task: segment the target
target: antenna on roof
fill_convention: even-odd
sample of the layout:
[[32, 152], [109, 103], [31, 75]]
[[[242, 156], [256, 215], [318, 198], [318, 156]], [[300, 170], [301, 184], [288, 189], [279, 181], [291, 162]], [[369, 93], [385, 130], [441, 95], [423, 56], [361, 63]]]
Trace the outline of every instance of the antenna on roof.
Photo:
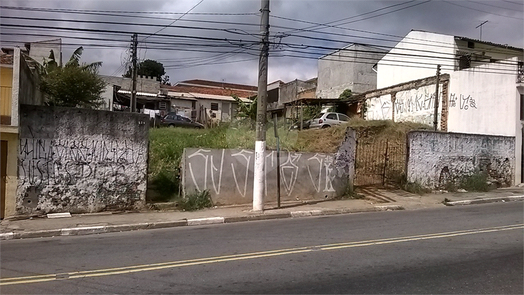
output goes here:
[[482, 26], [488, 22], [487, 20], [481, 23], [481, 24], [476, 27], [476, 28], [480, 28], [480, 39], [478, 40], [482, 41]]

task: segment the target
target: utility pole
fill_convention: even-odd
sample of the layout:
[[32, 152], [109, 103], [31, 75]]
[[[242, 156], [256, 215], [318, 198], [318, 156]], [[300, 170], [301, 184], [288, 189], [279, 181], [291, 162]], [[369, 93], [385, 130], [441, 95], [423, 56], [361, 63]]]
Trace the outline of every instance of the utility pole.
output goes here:
[[489, 21], [485, 21], [483, 22], [475, 28], [480, 28], [480, 39], [478, 40], [482, 40], [482, 26], [488, 22]]
[[269, 0], [261, 0], [261, 21], [260, 26], [261, 36], [261, 40], [259, 60], [259, 76], [258, 83], [257, 106], [256, 129], [255, 155], [254, 172], [253, 203], [253, 212], [259, 212], [263, 211], [264, 207], [265, 177], [265, 162], [266, 136], [266, 122], [267, 100], [267, 79], [268, 65], [269, 43]]
[[439, 98], [439, 94], [438, 96], [439, 90], [439, 85], [440, 75], [441, 65], [437, 65], [436, 80], [435, 100], [434, 105], [435, 106], [434, 111], [434, 130], [437, 131], [438, 127], [438, 118]]
[[136, 112], [136, 90], [137, 68], [137, 48], [138, 40], [137, 35], [135, 32], [132, 36], [132, 87], [131, 96], [130, 107], [130, 111], [134, 113]]

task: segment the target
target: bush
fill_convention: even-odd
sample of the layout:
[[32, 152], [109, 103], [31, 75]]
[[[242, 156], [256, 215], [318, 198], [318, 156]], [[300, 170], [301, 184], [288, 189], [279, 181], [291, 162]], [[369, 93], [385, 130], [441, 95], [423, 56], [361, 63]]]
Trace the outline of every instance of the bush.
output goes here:
[[486, 173], [480, 172], [472, 175], [463, 177], [460, 184], [460, 187], [468, 191], [475, 191], [486, 192], [490, 190], [491, 188], [488, 181], [488, 177]]

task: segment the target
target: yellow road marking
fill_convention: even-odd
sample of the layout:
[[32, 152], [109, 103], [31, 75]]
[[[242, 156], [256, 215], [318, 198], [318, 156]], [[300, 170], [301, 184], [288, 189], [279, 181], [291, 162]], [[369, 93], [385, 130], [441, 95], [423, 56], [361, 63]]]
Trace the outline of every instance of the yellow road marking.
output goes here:
[[189, 266], [260, 258], [294, 254], [317, 251], [325, 251], [387, 244], [400, 243], [414, 241], [436, 239], [476, 234], [484, 233], [497, 232], [524, 228], [524, 223], [504, 226], [437, 233], [391, 238], [352, 242], [339, 243], [274, 250], [212, 257], [168, 262], [102, 269], [64, 273], [49, 274], [30, 276], [4, 278], [0, 278], [0, 286], [5, 285], [9, 285], [73, 279], [123, 274]]

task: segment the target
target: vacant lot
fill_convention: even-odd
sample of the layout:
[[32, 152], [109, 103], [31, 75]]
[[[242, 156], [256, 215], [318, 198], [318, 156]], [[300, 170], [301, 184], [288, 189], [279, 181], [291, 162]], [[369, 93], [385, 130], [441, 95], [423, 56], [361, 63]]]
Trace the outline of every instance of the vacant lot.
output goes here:
[[[148, 178], [150, 187], [156, 192], [148, 197], [150, 201], [169, 200], [178, 194], [180, 189], [179, 185], [180, 175], [179, 167], [184, 148], [193, 147], [199, 147], [216, 149], [227, 148], [233, 148], [254, 149], [255, 139], [255, 132], [247, 126], [225, 124], [216, 128], [199, 130], [176, 128], [150, 129], [150, 150]], [[341, 126], [324, 129], [312, 130], [289, 130], [284, 126], [280, 126], [277, 131], [280, 138], [280, 146], [281, 150], [312, 152], [320, 152], [331, 153], [336, 152], [345, 134], [346, 126]], [[358, 119], [352, 119], [348, 125], [357, 131], [360, 146], [377, 139], [397, 139], [404, 140], [407, 132], [414, 129], [428, 129], [430, 126], [410, 123], [394, 123], [390, 121], [366, 121]], [[267, 149], [276, 149], [276, 141], [272, 125], [268, 124], [268, 131], [266, 136], [267, 144]]]

